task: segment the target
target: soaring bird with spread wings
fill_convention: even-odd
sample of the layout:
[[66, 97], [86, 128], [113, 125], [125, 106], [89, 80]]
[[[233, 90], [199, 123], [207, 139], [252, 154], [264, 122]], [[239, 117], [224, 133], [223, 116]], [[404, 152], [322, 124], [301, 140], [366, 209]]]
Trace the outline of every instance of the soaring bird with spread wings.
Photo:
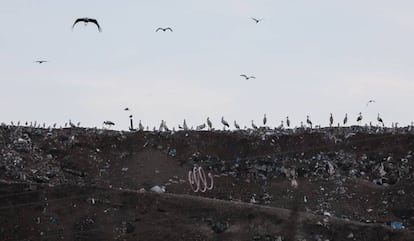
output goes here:
[[72, 30], [78, 22], [84, 22], [86, 26], [88, 23], [89, 22], [94, 23], [98, 28], [99, 32], [101, 32], [101, 28], [97, 20], [95, 19], [90, 18], [87, 17], [81, 18], [76, 19], [73, 25], [72, 26]]
[[167, 30], [171, 30], [169, 31], [173, 32], [172, 28], [168, 27], [166, 28], [162, 28], [160, 27], [156, 29], [156, 33], [157, 32], [161, 30], [164, 32]]
[[256, 79], [256, 77], [254, 76], [248, 76], [244, 74], [242, 74], [239, 76], [243, 77], [247, 80], [252, 79], [250, 78]]
[[49, 61], [45, 60], [38, 60], [33, 62], [40, 64], [41, 64]]
[[256, 22], [256, 24], [260, 22], [262, 19], [252, 18], [250, 18]]
[[375, 103], [375, 100], [372, 100], [372, 99], [368, 101], [366, 105], [367, 106], [371, 103]]

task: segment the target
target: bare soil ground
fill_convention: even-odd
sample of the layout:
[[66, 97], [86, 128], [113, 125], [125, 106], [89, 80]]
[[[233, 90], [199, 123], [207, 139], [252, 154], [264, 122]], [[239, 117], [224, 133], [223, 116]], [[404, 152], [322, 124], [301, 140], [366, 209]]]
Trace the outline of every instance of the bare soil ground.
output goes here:
[[[78, 128], [46, 130], [38, 128], [3, 126], [0, 131], [0, 240], [279, 240], [414, 240], [414, 204], [413, 171], [414, 133], [405, 129], [383, 129], [356, 127], [340, 128], [281, 130], [260, 130], [235, 132], [213, 131], [147, 132], [124, 132]], [[214, 188], [205, 192], [193, 192], [188, 179], [188, 173], [195, 165], [214, 175]], [[155, 185], [165, 186], [165, 193], [154, 193], [148, 190]], [[395, 220], [405, 227], [397, 230], [390, 224]]]

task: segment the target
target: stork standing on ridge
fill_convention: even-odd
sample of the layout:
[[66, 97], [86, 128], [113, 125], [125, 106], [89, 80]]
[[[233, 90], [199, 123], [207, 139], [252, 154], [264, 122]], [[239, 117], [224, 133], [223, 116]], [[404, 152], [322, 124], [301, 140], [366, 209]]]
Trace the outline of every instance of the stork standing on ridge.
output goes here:
[[278, 129], [283, 129], [284, 127], [284, 122], [282, 119], [280, 126], [279, 124]]
[[163, 121], [163, 126], [165, 130], [165, 131], [169, 132], [170, 131], [166, 124], [166, 121]]
[[344, 118], [343, 123], [345, 126], [346, 124], [348, 119], [347, 114], [347, 112]]
[[72, 123], [70, 119], [69, 122], [70, 127], [75, 128], [76, 128], [76, 126], [73, 122]]
[[[163, 130], [164, 126], [164, 120], [162, 120], [159, 127], [159, 132], [161, 132]], [[155, 127], [154, 126], [154, 128], [155, 128]]]
[[210, 131], [212, 128], [212, 123], [209, 118], [208, 116], [207, 119], [207, 124], [209, 128]]
[[307, 116], [307, 120], [306, 121], [308, 125], [309, 123], [311, 130], [312, 128], [312, 122], [310, 120], [308, 114]]
[[109, 127], [113, 126], [116, 124], [114, 122], [110, 121], [104, 121], [103, 124]]
[[362, 114], [360, 111], [359, 114], [357, 118], [358, 125], [359, 124], [360, 124], [362, 120], [363, 119]]
[[334, 119], [333, 121], [333, 118], [332, 113], [330, 113], [330, 120], [329, 118], [330, 122], [330, 127], [332, 127]]
[[185, 119], [184, 118], [183, 125], [183, 130], [186, 131], [188, 130], [188, 127]]
[[259, 128], [255, 125], [253, 120], [252, 119], [251, 124], [253, 129], [257, 129]]
[[234, 125], [237, 130], [240, 130], [240, 126], [236, 123], [236, 120], [234, 120]]
[[266, 113], [265, 115], [264, 113], [263, 123], [264, 127], [266, 125], [267, 121]]
[[383, 127], [384, 127], [384, 123], [382, 119], [379, 114], [378, 112], [377, 118], [378, 122], [380, 122], [382, 126]]
[[139, 131], [144, 131], [144, 127], [141, 122], [141, 120], [139, 120]]
[[290, 121], [288, 115], [286, 118], [286, 123], [287, 127], [290, 127]]
[[224, 118], [222, 115], [221, 123], [223, 124], [223, 128], [225, 131], [225, 127], [228, 127], [229, 129], [229, 125], [228, 122], [224, 120]]
[[204, 123], [202, 124], [197, 126], [196, 129], [196, 130], [200, 131], [198, 130], [203, 130], [206, 126], [206, 124]]

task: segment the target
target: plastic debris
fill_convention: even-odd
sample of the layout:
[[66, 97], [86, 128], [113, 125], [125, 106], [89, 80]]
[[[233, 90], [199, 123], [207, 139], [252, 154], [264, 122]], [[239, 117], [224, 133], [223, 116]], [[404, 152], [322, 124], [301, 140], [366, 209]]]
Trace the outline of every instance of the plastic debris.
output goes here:
[[156, 193], [164, 193], [165, 191], [165, 186], [161, 186], [161, 187], [157, 185], [155, 186], [154, 186], [149, 190]]
[[390, 226], [394, 229], [403, 229], [405, 228], [401, 222], [396, 221], [392, 221], [390, 224]]
[[169, 156], [175, 157], [177, 153], [177, 150], [174, 148], [172, 148], [169, 152]]

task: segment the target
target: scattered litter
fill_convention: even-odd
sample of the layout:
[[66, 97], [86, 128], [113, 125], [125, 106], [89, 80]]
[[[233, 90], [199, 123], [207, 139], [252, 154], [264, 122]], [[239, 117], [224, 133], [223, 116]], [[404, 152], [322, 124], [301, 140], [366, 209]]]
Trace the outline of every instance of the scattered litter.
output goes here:
[[224, 222], [218, 221], [219, 222], [215, 222], [212, 226], [212, 230], [216, 233], [222, 233], [226, 230], [228, 229], [229, 225], [229, 223], [228, 222]]
[[329, 217], [333, 216], [329, 213], [330, 212], [325, 211], [324, 211], [323, 215]]
[[403, 229], [405, 228], [401, 222], [396, 221], [392, 221], [390, 224], [390, 226], [394, 229]]
[[169, 156], [175, 157], [177, 152], [178, 151], [174, 148], [172, 148], [169, 152]]
[[149, 190], [156, 193], [164, 193], [165, 191], [165, 186], [161, 186], [161, 187], [157, 185], [155, 186], [154, 186]]

